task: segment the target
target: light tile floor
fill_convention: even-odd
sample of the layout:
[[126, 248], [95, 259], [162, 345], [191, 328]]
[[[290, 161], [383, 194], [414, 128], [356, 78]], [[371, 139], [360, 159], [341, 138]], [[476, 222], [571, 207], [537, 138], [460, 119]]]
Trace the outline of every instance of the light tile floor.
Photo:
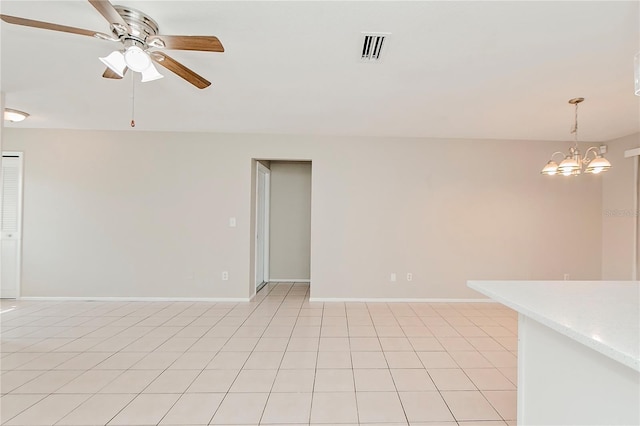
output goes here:
[[270, 284], [250, 303], [140, 302], [67, 302], [1, 301], [0, 420], [5, 425], [310, 425], [449, 425], [476, 426], [516, 425], [516, 349], [517, 317], [513, 311], [494, 303], [309, 303], [309, 285]]

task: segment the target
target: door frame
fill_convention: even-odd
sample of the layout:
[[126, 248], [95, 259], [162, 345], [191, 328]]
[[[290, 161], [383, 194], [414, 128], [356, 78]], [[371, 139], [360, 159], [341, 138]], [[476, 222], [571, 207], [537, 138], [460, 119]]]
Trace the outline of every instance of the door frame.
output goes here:
[[[2, 232], [2, 226], [1, 222], [2, 216], [2, 209], [4, 206], [3, 188], [4, 190], [4, 168], [1, 163], [2, 159], [6, 156], [19, 158], [19, 170], [20, 168], [18, 187], [18, 225], [17, 227], [19, 236], [16, 242], [17, 246], [17, 261], [15, 266], [16, 270], [15, 298], [19, 298], [21, 295], [21, 278], [22, 256], [22, 234], [23, 204], [24, 161], [24, 153], [15, 151], [2, 151], [0, 159], [0, 232]], [[15, 297], [3, 297], [10, 299]], [[0, 234], [0, 241], [2, 240], [2, 236]], [[1, 255], [1, 247], [0, 249], [0, 257]]]
[[638, 214], [638, 209], [640, 209], [640, 148], [636, 148], [625, 151], [624, 158], [634, 158], [634, 183], [633, 204], [635, 221], [634, 222], [634, 240], [633, 251], [632, 280], [638, 280], [638, 276], [640, 273], [640, 214]]
[[[254, 287], [256, 294], [269, 280], [269, 245], [269, 231], [270, 191], [270, 169], [263, 165], [260, 161], [256, 161], [256, 207], [255, 216], [256, 220], [255, 229], [255, 262]], [[259, 212], [261, 205], [261, 201], [264, 209], [263, 224], [262, 228], [263, 232], [263, 254], [262, 258], [263, 266], [263, 277], [258, 277], [259, 270], [258, 266], [259, 258], [258, 238], [259, 228], [258, 224], [259, 218]], [[261, 174], [264, 174], [265, 181], [264, 184], [264, 194], [260, 195], [260, 182]]]

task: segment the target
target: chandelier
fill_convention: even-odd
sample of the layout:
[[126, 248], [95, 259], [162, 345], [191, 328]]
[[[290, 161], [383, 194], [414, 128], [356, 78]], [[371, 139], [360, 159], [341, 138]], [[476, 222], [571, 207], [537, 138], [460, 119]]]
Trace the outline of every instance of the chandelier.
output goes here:
[[[583, 158], [578, 147], [578, 105], [585, 100], [582, 97], [569, 100], [568, 103], [575, 106], [574, 124], [571, 132], [574, 136], [574, 145], [570, 148], [568, 153], [566, 154], [559, 151], [552, 154], [551, 158], [542, 170], [540, 174], [547, 175], [554, 175], [559, 174], [565, 176], [574, 176], [586, 173], [598, 174], [608, 170], [611, 166], [610, 162], [602, 156], [605, 151], [600, 148], [595, 146], [588, 148]], [[558, 164], [553, 159], [557, 154], [561, 155], [565, 158]], [[593, 158], [589, 159], [590, 154], [593, 154]]]

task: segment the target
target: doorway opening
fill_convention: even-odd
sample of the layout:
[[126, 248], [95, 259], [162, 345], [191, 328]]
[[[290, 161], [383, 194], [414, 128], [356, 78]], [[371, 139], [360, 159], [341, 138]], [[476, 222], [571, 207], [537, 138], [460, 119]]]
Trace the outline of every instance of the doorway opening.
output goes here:
[[311, 161], [293, 160], [255, 160], [255, 251], [255, 293], [269, 283], [311, 284], [311, 197], [312, 167]]

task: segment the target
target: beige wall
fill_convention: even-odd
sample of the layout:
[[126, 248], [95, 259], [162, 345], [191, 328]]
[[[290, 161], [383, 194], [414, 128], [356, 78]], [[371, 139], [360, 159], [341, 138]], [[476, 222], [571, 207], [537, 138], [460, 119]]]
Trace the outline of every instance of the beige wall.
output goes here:
[[285, 280], [310, 280], [310, 259], [311, 211], [311, 184], [312, 174], [311, 163], [291, 162], [275, 162], [271, 161], [271, 181], [270, 228], [270, 277], [272, 281]]
[[[25, 151], [23, 262], [23, 296], [248, 297], [251, 291], [253, 236], [251, 230], [252, 158], [313, 160], [311, 248], [311, 296], [323, 298], [471, 298], [482, 297], [465, 286], [468, 279], [561, 279], [566, 272], [574, 279], [598, 279], [601, 274], [601, 182], [599, 176], [585, 176], [578, 179], [554, 179], [538, 174], [551, 152], [565, 147], [565, 143], [550, 142], [326, 137], [266, 135], [238, 135], [128, 131], [121, 132], [5, 129], [5, 149]], [[237, 228], [227, 226], [230, 216], [237, 217]], [[222, 270], [229, 271], [230, 281], [220, 281]], [[389, 283], [390, 272], [398, 273], [398, 283]], [[406, 272], [413, 273], [413, 282], [405, 281]]]
[[624, 158], [624, 151], [640, 147], [640, 134], [636, 134], [608, 142], [608, 152], [606, 156], [612, 164], [612, 168], [603, 177], [603, 220], [602, 229], [603, 235], [602, 258], [602, 280], [631, 280], [634, 260], [634, 238], [635, 224], [638, 206], [634, 206], [634, 161], [638, 162], [638, 157]]

